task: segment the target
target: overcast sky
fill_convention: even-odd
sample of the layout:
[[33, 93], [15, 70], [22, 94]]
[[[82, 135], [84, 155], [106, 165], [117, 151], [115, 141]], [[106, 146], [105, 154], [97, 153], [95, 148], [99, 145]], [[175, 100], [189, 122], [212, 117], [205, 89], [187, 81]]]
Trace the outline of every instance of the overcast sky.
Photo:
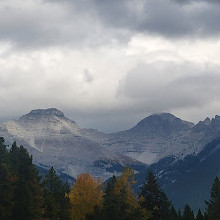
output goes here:
[[17, 118], [33, 109], [54, 107], [63, 111], [65, 115], [75, 121], [82, 127], [92, 127], [107, 132], [127, 129], [133, 126], [140, 120], [152, 113], [169, 112], [185, 120], [196, 122], [220, 113], [220, 5], [219, 0], [15, 0], [0, 0], [0, 121]]

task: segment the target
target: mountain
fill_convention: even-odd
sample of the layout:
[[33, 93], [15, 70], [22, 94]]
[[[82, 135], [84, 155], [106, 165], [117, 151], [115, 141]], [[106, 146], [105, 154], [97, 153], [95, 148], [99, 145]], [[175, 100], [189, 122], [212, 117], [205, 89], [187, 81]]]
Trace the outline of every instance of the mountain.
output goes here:
[[48, 168], [52, 166], [60, 172], [62, 172], [74, 177], [83, 172], [87, 172], [105, 179], [120, 171], [121, 167], [126, 166], [130, 166], [136, 169], [136, 167], [146, 167], [146, 165], [126, 156], [119, 155], [110, 150], [106, 149], [97, 142], [86, 137], [85, 133], [90, 133], [90, 130], [81, 129], [75, 122], [65, 117], [64, 113], [54, 108], [49, 109], [42, 109], [34, 110], [27, 114], [16, 120], [5, 122], [0, 125], [0, 135], [4, 137], [7, 143], [11, 144], [15, 139], [19, 145], [24, 145], [33, 157], [33, 160], [36, 165]]
[[59, 171], [76, 178], [79, 173], [88, 172], [95, 176], [101, 177], [105, 179], [121, 171], [122, 167], [126, 166], [130, 166], [137, 172], [144, 170], [150, 165], [163, 161], [164, 158], [175, 158], [175, 161], [182, 161], [189, 155], [197, 155], [205, 149], [208, 143], [212, 141], [220, 135], [220, 115], [212, 119], [207, 118], [196, 125], [190, 122], [184, 121], [169, 113], [155, 114], [145, 118], [132, 128], [128, 130], [109, 134], [105, 134], [94, 129], [82, 129], [73, 121], [65, 117], [64, 113], [54, 108], [42, 109], [34, 110], [16, 120], [7, 121], [0, 124], [0, 135], [4, 137], [9, 144], [16, 140], [18, 144], [24, 145], [33, 156], [35, 164], [48, 169], [52, 166]]
[[[142, 162], [148, 164], [156, 163], [161, 159], [168, 156], [174, 156], [178, 159], [182, 159], [186, 156], [192, 154], [198, 154], [204, 147], [208, 143], [217, 137], [218, 137], [220, 130], [220, 117], [218, 116], [211, 120], [208, 118], [195, 125], [193, 123], [182, 120], [169, 113], [162, 113], [149, 116], [141, 121], [135, 126], [128, 130], [115, 133], [109, 135], [101, 138], [97, 138], [96, 141], [106, 148], [111, 150], [118, 154], [125, 155]], [[88, 136], [89, 139], [95, 140], [96, 134], [91, 134], [91, 137]]]
[[177, 208], [182, 208], [185, 203], [189, 203], [195, 211], [201, 206], [204, 210], [205, 205], [204, 200], [208, 198], [209, 190], [216, 175], [220, 175], [220, 116], [216, 116], [212, 119], [207, 118], [203, 121], [196, 124], [182, 120], [169, 113], [156, 114], [146, 117], [131, 129], [110, 134], [106, 134], [93, 129], [83, 129], [75, 122], [65, 117], [64, 113], [54, 108], [34, 110], [16, 120], [7, 121], [0, 124], [0, 136], [3, 136], [8, 144], [12, 144], [15, 140], [18, 145], [23, 145], [33, 157], [34, 162], [43, 175], [52, 165], [62, 175], [64, 180], [73, 181], [71, 177], [76, 178], [77, 175], [83, 172], [91, 173], [93, 176], [100, 177], [106, 180], [114, 174], [116, 175], [120, 173], [124, 166], [129, 166], [135, 170], [136, 179], [138, 180], [137, 189], [144, 181], [147, 171], [152, 170], [157, 176], [161, 186]]
[[[141, 121], [135, 126], [129, 130], [118, 132], [110, 135], [103, 140], [100, 140], [99, 144], [100, 143], [108, 149], [110, 149], [119, 154], [126, 155], [144, 163], [149, 164], [155, 163], [160, 159], [169, 155], [178, 155], [178, 157], [183, 157], [187, 154], [195, 151], [194, 147], [196, 143], [200, 137], [200, 133], [193, 132], [193, 127], [195, 126], [193, 123], [184, 121], [178, 118], [171, 114], [167, 113], [162, 113], [149, 116]], [[197, 145], [196, 145], [196, 147], [202, 147]]]
[[166, 138], [171, 136], [179, 132], [188, 130], [189, 129], [195, 125], [193, 123], [184, 121], [180, 119], [169, 113], [163, 113], [161, 114], [155, 114], [148, 117], [142, 120], [134, 127], [129, 130], [129, 132], [131, 132], [144, 136], [148, 135], [150, 137], [162, 137]]
[[205, 200], [209, 201], [208, 200], [211, 187], [216, 176], [220, 176], [220, 136], [207, 144], [206, 144], [201, 152], [197, 154], [191, 155], [187, 155], [184, 159], [178, 160], [173, 156], [170, 156], [162, 159], [158, 162], [150, 166], [143, 172], [136, 174], [136, 178], [140, 184], [143, 182], [145, 178], [146, 172], [153, 171], [157, 176], [160, 185], [165, 192], [172, 201], [176, 208], [183, 208], [185, 204], [190, 204], [191, 207], [197, 212], [199, 208], [205, 211]]

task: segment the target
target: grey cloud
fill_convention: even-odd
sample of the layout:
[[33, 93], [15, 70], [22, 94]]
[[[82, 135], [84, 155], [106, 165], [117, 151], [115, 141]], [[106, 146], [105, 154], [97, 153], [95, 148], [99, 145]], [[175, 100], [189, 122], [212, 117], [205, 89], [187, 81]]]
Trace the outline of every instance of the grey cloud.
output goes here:
[[191, 108], [201, 106], [205, 106], [218, 98], [220, 94], [219, 84], [220, 82], [220, 74], [218, 68], [214, 67], [206, 69], [205, 70], [193, 64], [188, 63], [179, 65], [171, 63], [158, 63], [156, 64], [143, 64], [138, 66], [130, 72], [127, 75], [123, 81], [121, 81], [118, 91], [118, 97], [123, 97], [129, 99], [131, 103], [131, 107], [134, 106], [140, 110], [146, 109], [150, 112], [172, 111], [179, 108]]
[[[148, 34], [156, 34], [167, 37], [196, 37], [207, 36], [209, 37], [218, 36], [220, 32], [220, 28], [218, 22], [220, 15], [220, 6], [214, 3], [218, 1], [207, 1], [203, 0], [199, 1], [193, 1], [195, 4], [181, 5], [172, 0], [131, 0], [124, 0], [120, 1], [114, 0], [110, 1], [106, 0], [101, 1], [97, 0], [90, 0], [89, 6], [98, 17], [101, 22], [108, 27], [111, 27], [120, 30], [126, 29], [134, 32]], [[84, 10], [82, 6], [80, 10]], [[141, 1], [143, 4], [141, 7]]]
[[203, 2], [211, 4], [216, 3], [220, 3], [219, 0], [170, 0], [172, 1], [179, 4], [184, 5], [185, 4], [189, 4]]
[[84, 69], [83, 73], [83, 77], [84, 79], [87, 83], [91, 83], [93, 81], [93, 77], [91, 72], [87, 69]]
[[[76, 0], [75, 1], [65, 0], [68, 2], [79, 7], [81, 11], [87, 11], [92, 12], [103, 24], [103, 26], [119, 30], [128, 30], [134, 33], [155, 34], [167, 37], [198, 37], [205, 36], [209, 37], [218, 36], [220, 32], [219, 22], [220, 14], [220, 5], [214, 4], [220, 1], [214, 0], [210, 1], [206, 0], [190, 1], [164, 0], [123, 0], [119, 1], [115, 0], [110, 1], [106, 0], [101, 1], [99, 0], [82, 1], [81, 4]], [[189, 4], [176, 4], [180, 2], [184, 2]]]
[[62, 46], [87, 47], [92, 47], [109, 43], [115, 37], [116, 39], [127, 38], [127, 34], [119, 31], [109, 30], [102, 26], [101, 22], [91, 8], [87, 7], [87, 1], [72, 1], [75, 3], [70, 5], [67, 1], [27, 1], [15, 2], [3, 0], [0, 6], [0, 41], [5, 41], [12, 42], [14, 46], [22, 47], [23, 49], [52, 46]]
[[43, 46], [75, 45], [75, 47], [90, 46], [99, 46], [105, 44], [110, 44], [113, 42], [124, 43], [128, 42], [132, 35], [137, 33], [148, 34], [154, 34], [166, 37], [197, 37], [199, 38], [203, 36], [212, 37], [218, 36], [220, 32], [219, 20], [220, 18], [220, 5], [214, 3], [218, 1], [208, 1], [202, 0], [187, 4], [178, 4], [173, 0], [111, 0], [59, 0], [53, 1], [49, 0], [41, 1], [31, 1], [30, 5], [25, 5], [26, 1], [17, 2], [2, 0], [0, 7], [0, 41], [10, 41], [16, 45], [28, 48]]

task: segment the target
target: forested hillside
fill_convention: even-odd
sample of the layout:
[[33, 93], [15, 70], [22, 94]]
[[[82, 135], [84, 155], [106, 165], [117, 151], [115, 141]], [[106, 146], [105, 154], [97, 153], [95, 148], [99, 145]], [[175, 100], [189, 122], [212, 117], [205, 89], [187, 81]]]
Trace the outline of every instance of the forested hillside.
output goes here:
[[69, 220], [159, 220], [220, 220], [220, 182], [217, 176], [215, 179], [210, 194], [210, 199], [206, 202], [206, 210], [204, 214], [200, 210], [195, 214], [187, 203], [181, 212], [181, 210], [176, 210], [172, 203], [166, 195], [161, 189], [157, 182], [156, 176], [151, 171], [146, 175], [146, 179], [142, 185], [138, 194], [134, 193], [133, 188], [137, 183], [134, 178], [134, 171], [129, 168], [124, 168], [119, 178], [114, 176], [105, 184], [101, 179], [92, 177], [90, 174], [85, 173], [78, 175], [77, 180], [70, 186], [66, 183], [62, 183], [61, 179], [56, 173], [52, 166], [43, 179], [39, 174], [37, 169], [32, 162], [32, 158], [23, 146], [17, 146], [15, 142], [11, 147], [4, 145], [4, 138], [0, 138], [0, 220]]

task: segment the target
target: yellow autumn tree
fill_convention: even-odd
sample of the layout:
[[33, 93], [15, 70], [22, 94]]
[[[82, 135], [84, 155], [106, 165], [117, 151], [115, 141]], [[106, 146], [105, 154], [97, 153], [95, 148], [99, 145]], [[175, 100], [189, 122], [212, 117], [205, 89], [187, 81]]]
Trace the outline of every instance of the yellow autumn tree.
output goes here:
[[134, 203], [135, 199], [135, 197], [133, 193], [132, 185], [136, 184], [136, 181], [134, 179], [134, 171], [130, 168], [125, 168], [122, 172], [120, 177], [118, 178], [117, 178], [114, 189], [114, 193], [118, 195], [122, 193], [124, 190], [124, 194], [126, 194], [126, 199], [129, 204], [130, 204]]
[[142, 209], [135, 194], [133, 192], [133, 185], [137, 183], [134, 179], [134, 171], [130, 168], [126, 168], [122, 171], [121, 175], [116, 181], [113, 192], [115, 193], [117, 197], [120, 202], [117, 208], [119, 209], [118, 211], [118, 215], [128, 216], [126, 217], [129, 219], [146, 220], [150, 218], [151, 214], [150, 212], [144, 209]]
[[102, 186], [102, 182], [100, 179], [96, 179], [91, 176], [91, 175], [85, 173], [78, 176], [76, 181], [71, 188], [70, 192], [67, 196], [69, 197], [71, 205], [71, 219], [74, 220], [84, 220], [86, 219], [86, 215], [91, 214], [94, 212], [94, 207], [100, 207], [101, 209], [103, 196]]

